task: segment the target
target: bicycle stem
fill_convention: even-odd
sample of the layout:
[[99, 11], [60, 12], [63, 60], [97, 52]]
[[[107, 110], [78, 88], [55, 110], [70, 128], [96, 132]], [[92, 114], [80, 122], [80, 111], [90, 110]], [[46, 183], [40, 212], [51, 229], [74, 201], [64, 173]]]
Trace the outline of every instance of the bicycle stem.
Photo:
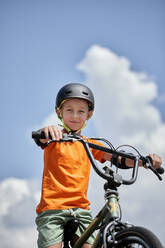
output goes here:
[[107, 190], [106, 194], [105, 192], [105, 197], [107, 200], [107, 206], [109, 210], [110, 216], [109, 214], [109, 218], [114, 220], [116, 219], [120, 219], [120, 215], [119, 202], [118, 204], [119, 199], [117, 190]]

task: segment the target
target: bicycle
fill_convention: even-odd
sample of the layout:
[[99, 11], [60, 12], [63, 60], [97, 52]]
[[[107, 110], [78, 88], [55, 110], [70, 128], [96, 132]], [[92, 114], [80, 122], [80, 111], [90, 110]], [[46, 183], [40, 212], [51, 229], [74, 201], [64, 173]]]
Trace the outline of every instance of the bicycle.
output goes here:
[[[120, 150], [123, 147], [121, 146], [116, 149], [113, 146], [108, 140], [101, 138], [90, 138], [96, 140], [103, 141], [108, 146], [102, 146], [91, 143], [86, 141], [81, 137], [74, 134], [70, 135], [64, 134], [62, 139], [59, 141], [54, 141], [52, 140], [48, 141], [48, 144], [55, 142], [81, 142], [83, 145], [85, 150], [96, 173], [100, 176], [106, 181], [104, 185], [106, 203], [93, 220], [92, 222], [84, 232], [78, 239], [72, 248], [80, 248], [96, 229], [98, 232], [96, 238], [91, 248], [102, 248], [100, 247], [109, 248], [163, 248], [161, 243], [154, 233], [147, 229], [143, 227], [130, 224], [123, 222], [121, 218], [122, 212], [119, 202], [119, 197], [118, 188], [122, 185], [129, 185], [134, 183], [137, 179], [139, 166], [138, 165], [140, 159], [143, 163], [143, 166], [149, 169], [157, 176], [160, 181], [163, 178], [159, 175], [164, 173], [164, 169], [162, 167], [158, 169], [153, 169], [150, 157], [145, 157], [141, 155], [137, 149], [131, 146], [126, 145], [135, 150], [137, 154], [130, 153]], [[97, 164], [90, 150], [90, 148], [98, 149], [99, 150], [110, 153], [115, 157], [119, 156], [124, 159], [129, 159], [133, 160], [134, 164], [132, 168], [132, 174], [130, 179], [126, 180], [119, 174], [117, 170], [112, 169], [112, 163], [110, 167], [106, 165], [102, 170]], [[73, 219], [67, 223], [64, 229], [64, 248], [68, 248], [72, 237], [76, 231], [78, 227], [79, 223], [77, 219], [73, 217]], [[36, 132], [32, 132], [32, 138], [37, 139], [41, 139], [45, 138], [44, 132], [38, 131]]]

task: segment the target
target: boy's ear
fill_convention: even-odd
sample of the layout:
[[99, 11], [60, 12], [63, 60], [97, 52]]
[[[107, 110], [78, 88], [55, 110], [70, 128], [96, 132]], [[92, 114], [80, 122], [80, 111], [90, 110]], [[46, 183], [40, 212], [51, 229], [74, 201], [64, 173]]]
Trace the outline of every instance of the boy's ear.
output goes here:
[[88, 120], [92, 117], [93, 113], [94, 112], [90, 110], [88, 113]]
[[62, 114], [60, 110], [61, 109], [56, 109], [56, 113], [59, 119], [60, 118], [61, 119], [62, 118]]

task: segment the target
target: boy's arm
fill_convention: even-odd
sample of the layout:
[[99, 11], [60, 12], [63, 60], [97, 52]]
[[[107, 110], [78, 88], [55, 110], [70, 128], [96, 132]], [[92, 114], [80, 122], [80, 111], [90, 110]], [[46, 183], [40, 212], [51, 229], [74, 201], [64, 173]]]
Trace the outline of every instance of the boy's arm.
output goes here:
[[[121, 168], [125, 169], [133, 167], [134, 164], [132, 160], [130, 159], [124, 159], [120, 157], [116, 157], [115, 159], [112, 155], [113, 154], [105, 153], [103, 159], [107, 161], [109, 161], [113, 160], [112, 162], [117, 166], [119, 163], [119, 168]], [[160, 168], [162, 163], [162, 161], [161, 157], [156, 154], [149, 154], [149, 155], [152, 159], [152, 165], [156, 170], [156, 168]], [[143, 166], [142, 161], [139, 161], [139, 166]]]
[[50, 140], [49, 136], [53, 137], [52, 138], [52, 140], [58, 140], [62, 139], [62, 130], [61, 130], [57, 127], [53, 125], [52, 126], [48, 126], [41, 129], [39, 130], [42, 131], [45, 133], [45, 139], [39, 139], [41, 140], [34, 139], [35, 143], [39, 146], [43, 147], [43, 148], [47, 146], [47, 142]]

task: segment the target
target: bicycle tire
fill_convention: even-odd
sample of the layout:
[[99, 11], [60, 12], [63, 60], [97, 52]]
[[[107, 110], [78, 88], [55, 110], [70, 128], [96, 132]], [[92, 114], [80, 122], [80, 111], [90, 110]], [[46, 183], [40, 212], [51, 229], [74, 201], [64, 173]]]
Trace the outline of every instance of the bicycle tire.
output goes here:
[[115, 245], [116, 246], [108, 246], [109, 248], [113, 247], [111, 248], [163, 248], [163, 247], [159, 240], [155, 235], [154, 233], [153, 233], [149, 230], [145, 228], [141, 227], [133, 226], [135, 227], [131, 227], [127, 228], [116, 234], [115, 238], [117, 242]]

